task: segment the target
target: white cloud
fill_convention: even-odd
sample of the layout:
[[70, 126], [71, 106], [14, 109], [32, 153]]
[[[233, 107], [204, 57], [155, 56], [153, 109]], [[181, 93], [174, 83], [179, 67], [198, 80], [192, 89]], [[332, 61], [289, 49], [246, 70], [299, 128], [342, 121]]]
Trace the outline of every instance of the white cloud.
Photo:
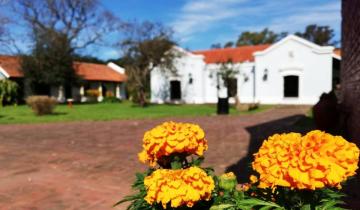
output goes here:
[[[182, 43], [204, 38], [197, 35], [203, 32], [208, 32], [214, 34], [218, 34], [218, 41], [224, 40], [224, 37], [234, 37], [228, 40], [235, 40], [238, 35], [243, 31], [247, 30], [254, 31], [260, 30], [266, 27], [277, 32], [285, 31], [290, 33], [298, 31], [303, 31], [306, 25], [311, 24], [328, 25], [335, 30], [336, 35], [340, 35], [341, 7], [341, 2], [337, 0], [320, 0], [316, 1], [310, 0], [299, 0], [295, 1], [281, 0], [200, 0], [194, 1], [188, 0], [180, 10], [174, 21], [171, 24]], [[224, 30], [217, 30], [222, 27]], [[215, 40], [211, 40], [212, 44]]]
[[233, 17], [237, 16], [238, 11], [233, 7], [238, 4], [249, 0], [200, 0], [198, 1], [188, 1], [182, 8], [180, 12], [175, 21], [171, 24], [181, 39], [182, 41], [191, 39], [191, 35], [195, 33], [208, 30], [212, 25], [219, 21], [227, 19]]

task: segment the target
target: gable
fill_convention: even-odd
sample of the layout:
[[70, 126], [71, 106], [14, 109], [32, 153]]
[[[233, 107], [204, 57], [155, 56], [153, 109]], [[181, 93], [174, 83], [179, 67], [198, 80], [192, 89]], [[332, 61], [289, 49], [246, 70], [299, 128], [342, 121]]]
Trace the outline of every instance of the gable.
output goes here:
[[320, 54], [324, 54], [333, 53], [334, 47], [330, 46], [320, 46], [305, 39], [294, 35], [289, 35], [283, 39], [272, 45], [268, 48], [262, 51], [256, 52], [255, 51], [254, 56], [265, 55], [272, 52], [279, 48], [280, 48], [285, 45], [288, 45], [289, 43], [293, 43], [304, 48], [306, 48], [310, 50], [315, 53]]

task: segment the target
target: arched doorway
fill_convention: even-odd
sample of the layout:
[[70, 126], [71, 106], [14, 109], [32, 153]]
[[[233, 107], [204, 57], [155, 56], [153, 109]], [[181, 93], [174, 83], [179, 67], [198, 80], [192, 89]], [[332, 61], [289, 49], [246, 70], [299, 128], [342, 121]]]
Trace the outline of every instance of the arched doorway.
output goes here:
[[295, 97], [299, 97], [299, 76], [293, 75], [289, 75], [291, 76], [284, 76], [284, 97], [290, 97], [294, 98]]
[[170, 99], [173, 100], [180, 100], [181, 98], [181, 85], [180, 81], [176, 80], [172, 80], [174, 81], [170, 81]]

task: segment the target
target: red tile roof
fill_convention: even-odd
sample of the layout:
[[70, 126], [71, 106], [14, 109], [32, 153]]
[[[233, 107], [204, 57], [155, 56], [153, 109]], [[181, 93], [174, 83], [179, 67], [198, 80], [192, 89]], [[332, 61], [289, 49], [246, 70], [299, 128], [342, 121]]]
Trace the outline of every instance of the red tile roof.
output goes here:
[[213, 49], [200, 51], [195, 51], [192, 53], [197, 54], [204, 55], [205, 59], [205, 63], [209, 64], [212, 63], [226, 62], [230, 60], [235, 63], [238, 63], [248, 61], [254, 61], [253, 53], [255, 52], [264, 50], [270, 46], [271, 45], [267, 44], [265, 45], [243, 46], [232, 48]]
[[[103, 81], [122, 82], [127, 80], [127, 76], [116, 71], [106, 65], [102, 64], [98, 64], [79, 62], [75, 62], [74, 65], [75, 72], [85, 80], [92, 81]], [[5, 70], [7, 74], [11, 77], [16, 78], [23, 77], [23, 73], [20, 69], [20, 61], [19, 57], [13, 56], [6, 56], [0, 55], [0, 67]]]
[[0, 67], [4, 70], [5, 70], [7, 74], [11, 77], [16, 78], [23, 77], [23, 74], [20, 69], [20, 62], [19, 58], [14, 56], [10, 56], [0, 55]]
[[84, 63], [82, 62], [75, 62], [74, 64], [74, 68], [77, 74], [83, 78], [84, 80], [93, 81], [114, 81], [119, 82], [126, 81], [127, 79], [126, 75], [122, 74], [103, 64]]

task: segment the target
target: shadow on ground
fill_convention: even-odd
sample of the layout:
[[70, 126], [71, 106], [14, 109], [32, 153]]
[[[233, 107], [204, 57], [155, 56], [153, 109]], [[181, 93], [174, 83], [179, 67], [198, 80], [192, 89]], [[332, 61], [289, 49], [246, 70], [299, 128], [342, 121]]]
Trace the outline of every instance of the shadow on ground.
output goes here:
[[304, 115], [292, 115], [294, 116], [287, 117], [272, 121], [248, 127], [245, 128], [250, 135], [250, 142], [247, 151], [248, 151], [247, 156], [241, 159], [236, 163], [227, 167], [226, 170], [228, 172], [234, 172], [238, 179], [239, 183], [249, 182], [248, 178], [251, 174], [252, 170], [251, 167], [251, 163], [253, 160], [253, 154], [257, 152], [261, 145], [263, 141], [272, 135], [276, 133], [293, 132], [298, 132], [303, 134], [315, 128], [312, 118], [308, 117]]
[[[249, 143], [247, 156], [241, 159], [236, 163], [227, 167], [225, 172], [234, 172], [238, 178], [238, 182], [241, 183], [249, 182], [249, 177], [252, 173], [251, 163], [253, 160], [253, 154], [257, 152], [260, 147], [262, 143], [267, 137], [276, 133], [294, 132], [298, 132], [304, 134], [311, 130], [316, 128], [314, 123], [313, 118], [309, 117], [305, 115], [292, 115], [294, 116], [287, 117], [280, 119], [260, 124], [254, 126], [246, 127], [247, 132], [249, 132], [250, 136], [250, 143]], [[350, 179], [343, 187], [343, 191], [347, 196], [345, 199], [347, 209], [360, 209], [360, 173], [358, 175]]]

